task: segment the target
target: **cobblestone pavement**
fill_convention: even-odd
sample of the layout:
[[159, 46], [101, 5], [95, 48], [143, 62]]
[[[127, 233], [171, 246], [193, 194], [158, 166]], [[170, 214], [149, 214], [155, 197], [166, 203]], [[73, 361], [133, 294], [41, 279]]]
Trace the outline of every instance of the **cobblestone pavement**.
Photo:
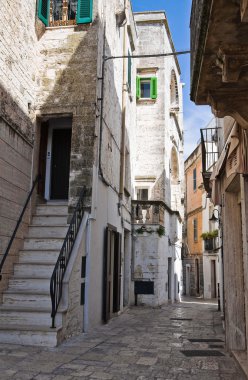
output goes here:
[[[72, 338], [57, 348], [52, 349], [0, 344], [0, 379], [27, 380], [31, 379], [40, 380], [77, 380], [81, 379], [146, 380], [185, 380], [189, 379], [196, 380], [243, 380], [247, 379], [239, 370], [235, 362], [224, 349], [224, 338], [219, 311], [218, 313], [216, 304], [188, 298], [181, 303], [154, 308], [133, 307], [117, 318], [113, 319], [108, 325], [102, 326], [92, 333], [85, 334]], [[200, 356], [188, 357], [184, 355], [183, 350], [205, 350], [213, 352], [213, 350], [223, 353], [223, 356]], [[189, 342], [193, 339], [220, 339], [220, 342]]]

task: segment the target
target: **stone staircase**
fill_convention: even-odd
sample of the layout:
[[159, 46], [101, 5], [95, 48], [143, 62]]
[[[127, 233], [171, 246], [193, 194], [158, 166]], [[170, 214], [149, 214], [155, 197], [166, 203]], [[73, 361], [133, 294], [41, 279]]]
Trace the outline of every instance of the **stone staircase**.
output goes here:
[[50, 279], [68, 228], [67, 221], [67, 203], [53, 203], [41, 204], [36, 207], [36, 212], [32, 219], [32, 223], [29, 227], [28, 234], [24, 241], [23, 249], [19, 254], [19, 261], [14, 267], [14, 273], [9, 282], [9, 286], [3, 295], [3, 302], [0, 306], [0, 342], [27, 345], [34, 345], [54, 347], [62, 338], [62, 323], [63, 311], [61, 310], [57, 313], [56, 320], [56, 328], [51, 330], [51, 316]]

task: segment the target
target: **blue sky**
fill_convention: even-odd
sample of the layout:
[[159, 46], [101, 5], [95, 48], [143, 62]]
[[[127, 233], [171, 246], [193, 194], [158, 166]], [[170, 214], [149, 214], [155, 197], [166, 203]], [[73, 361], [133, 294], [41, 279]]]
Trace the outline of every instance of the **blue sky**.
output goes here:
[[[182, 50], [189, 50], [190, 46], [190, 33], [189, 26], [190, 20], [191, 0], [131, 0], [132, 2], [134, 12], [151, 10], [165, 10], [170, 28], [174, 44], [177, 51]], [[190, 100], [190, 58], [189, 54], [184, 56], [179, 56], [179, 60], [181, 69], [181, 81], [185, 83], [184, 90], [184, 116], [185, 158], [191, 153], [196, 146], [197, 142], [200, 138], [199, 128], [204, 128], [213, 117], [209, 106], [197, 106], [192, 102]]]

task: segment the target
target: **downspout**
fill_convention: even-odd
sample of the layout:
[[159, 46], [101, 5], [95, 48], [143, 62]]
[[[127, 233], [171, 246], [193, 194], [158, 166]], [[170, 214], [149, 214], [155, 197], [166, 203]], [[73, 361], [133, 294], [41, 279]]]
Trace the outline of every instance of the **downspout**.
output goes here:
[[[126, 83], [126, 60], [127, 59], [123, 58], [123, 72], [122, 77], [123, 75], [122, 84], [122, 126], [121, 141], [120, 174], [119, 193], [120, 203], [123, 199], [124, 190], [125, 178], [125, 150], [126, 128], [126, 90], [127, 92]], [[126, 22], [123, 28], [123, 56], [126, 56], [126, 44], [127, 25]], [[124, 9], [126, 13], [127, 5], [127, 0], [124, 0]]]

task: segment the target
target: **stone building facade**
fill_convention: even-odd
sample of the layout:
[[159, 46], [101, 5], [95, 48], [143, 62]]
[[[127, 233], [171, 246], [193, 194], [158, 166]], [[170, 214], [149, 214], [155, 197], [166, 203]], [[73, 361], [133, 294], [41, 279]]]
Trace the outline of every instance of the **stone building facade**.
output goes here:
[[227, 348], [233, 353], [248, 375], [247, 361], [248, 323], [248, 291], [247, 228], [248, 224], [247, 217], [247, 132], [248, 126], [247, 103], [247, 70], [248, 48], [247, 38], [248, 26], [247, 22], [248, 6], [247, 1], [228, 2], [224, 1], [203, 1], [193, 1], [191, 20], [192, 60], [191, 70], [192, 74], [191, 99], [197, 104], [207, 104], [211, 106], [214, 114], [222, 120], [218, 133], [218, 142], [219, 156], [214, 169], [210, 172], [203, 169], [203, 174], [205, 178], [205, 187], [211, 195], [213, 203], [220, 208], [219, 218], [223, 234], [224, 294], [225, 331]]
[[[26, 0], [7, 7], [2, 25], [0, 80], [1, 90], [0, 129], [0, 238], [1, 272], [0, 291], [2, 303], [0, 307], [0, 342], [6, 342], [55, 346], [63, 339], [81, 331], [88, 331], [116, 315], [135, 301], [132, 262], [132, 240], [131, 200], [134, 196], [135, 176], [142, 172], [137, 166], [136, 142], [138, 134], [136, 130], [136, 82], [138, 61], [130, 57], [140, 52], [138, 22], [133, 16], [130, 0], [79, 0], [72, 3], [53, 1], [39, 0]], [[182, 140], [178, 139], [182, 130], [180, 113], [176, 114], [182, 103], [181, 88], [174, 85], [175, 98], [180, 97], [177, 105], [166, 110], [166, 123], [175, 136], [175, 143], [170, 133], [166, 141], [170, 141], [170, 152], [161, 152], [160, 161], [173, 154], [174, 183], [176, 196], [164, 206], [171, 219], [165, 219], [170, 231], [171, 253], [180, 239], [181, 220], [176, 204], [180, 204], [179, 183]], [[161, 173], [154, 173], [156, 185], [153, 189], [154, 194], [167, 193], [170, 170], [169, 157], [165, 163], [160, 165]], [[6, 260], [4, 254], [33, 182], [35, 187]], [[177, 61], [171, 59], [167, 82], [179, 83], [179, 70]], [[56, 293], [52, 305], [56, 313], [52, 322], [50, 293]], [[61, 300], [57, 292], [63, 282]], [[146, 18], [150, 23], [150, 14], [136, 17]], [[158, 19], [165, 25], [164, 16], [159, 15]], [[165, 201], [163, 197], [156, 195], [154, 199]], [[169, 42], [163, 49], [171, 48], [171, 38]], [[164, 136], [160, 125], [159, 139]], [[151, 21], [159, 27], [160, 21]], [[167, 33], [163, 25], [163, 37]]]
[[[131, 255], [131, 181], [129, 145], [135, 125], [135, 87], [135, 61], [128, 72], [128, 59], [106, 61], [104, 66], [102, 57], [132, 54], [136, 46], [137, 33], [129, 1], [114, 1], [86, 0], [77, 2], [77, 16], [70, 4], [53, 1], [48, 9], [48, 1], [26, 0], [13, 9], [13, 4], [7, 8], [2, 26], [1, 89], [1, 224], [0, 229], [2, 258], [33, 181], [39, 173], [41, 177], [33, 193], [31, 206], [27, 209], [2, 270], [1, 293], [3, 301], [1, 308], [1, 341], [17, 341], [26, 344], [44, 344], [53, 345], [65, 337], [82, 330], [87, 331], [118, 312], [131, 301], [130, 285], [131, 281], [130, 265]], [[50, 330], [50, 307], [49, 286], [50, 278], [79, 196], [84, 187], [84, 215], [64, 278], [62, 299], [55, 320], [56, 330]], [[13, 321], [17, 312], [19, 316], [22, 333]], [[127, 95], [128, 74], [132, 85]], [[108, 263], [111, 269], [107, 275]], [[124, 187], [129, 190], [124, 195]]]
[[[139, 232], [143, 227], [144, 233], [134, 236], [134, 281], [152, 282], [154, 286], [154, 294], [138, 294], [138, 301], [155, 306], [165, 302], [178, 300], [182, 286], [181, 267], [182, 223], [183, 213], [182, 198], [183, 178], [183, 169], [182, 160], [183, 154], [182, 93], [182, 85], [180, 81], [180, 68], [176, 57], [156, 57], [140, 58], [137, 63], [137, 122], [135, 140], [134, 182], [135, 206], [138, 213], [135, 222], [139, 223], [133, 227]], [[138, 36], [137, 54], [142, 55], [175, 52], [166, 17], [163, 12], [135, 13]], [[164, 235], [159, 237], [156, 233], [157, 229], [155, 220], [156, 209], [158, 213], [158, 222], [164, 230]]]
[[203, 294], [203, 250], [201, 234], [202, 234], [202, 197], [203, 193], [202, 178], [202, 162], [201, 145], [198, 145], [185, 161], [185, 218], [184, 241], [183, 275], [184, 279], [184, 294], [198, 296]]

